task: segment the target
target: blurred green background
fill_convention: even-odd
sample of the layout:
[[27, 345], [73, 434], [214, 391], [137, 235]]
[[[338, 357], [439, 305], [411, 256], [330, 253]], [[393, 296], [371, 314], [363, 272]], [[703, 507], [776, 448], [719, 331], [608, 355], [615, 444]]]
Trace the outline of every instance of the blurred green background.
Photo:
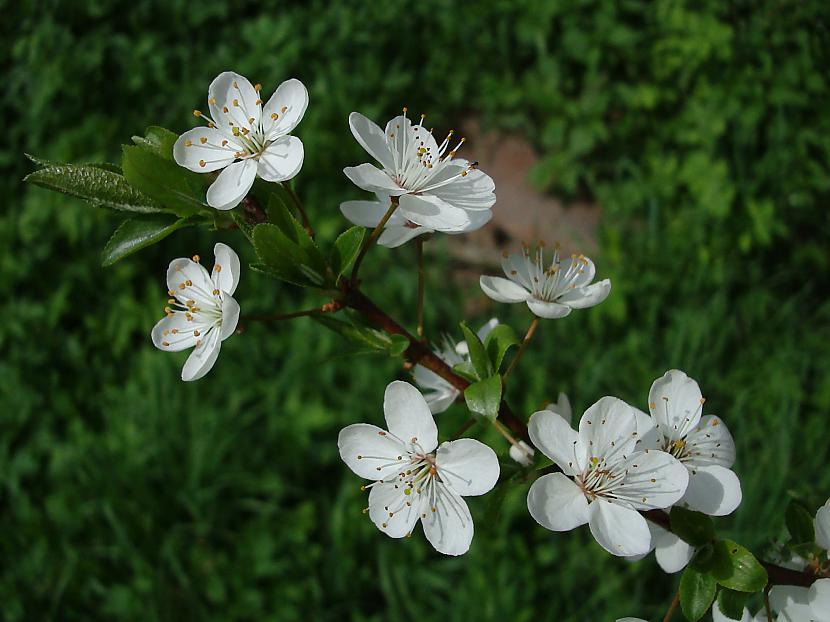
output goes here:
[[[525, 418], [543, 401], [567, 390], [577, 413], [606, 393], [644, 407], [651, 380], [673, 366], [685, 370], [702, 384], [709, 412], [723, 416], [736, 438], [745, 503], [719, 526], [747, 545], [758, 547], [781, 531], [783, 505], [790, 491], [830, 494], [828, 463], [830, 230], [830, 4], [822, 1], [586, 1], [218, 3], [93, 1], [3, 3], [4, 115], [0, 274], [0, 606], [3, 620], [496, 620], [607, 621], [626, 614], [661, 619], [677, 584], [650, 559], [633, 565], [606, 555], [584, 530], [558, 536], [539, 528], [525, 512], [523, 488], [510, 490], [501, 509], [486, 497], [471, 501], [477, 531], [471, 552], [457, 560], [436, 554], [419, 534], [404, 542], [385, 538], [364, 515], [360, 483], [337, 458], [336, 435], [341, 426], [358, 421], [380, 422], [383, 387], [404, 373], [395, 359], [350, 355], [339, 338], [304, 319], [289, 324], [255, 325], [227, 342], [212, 374], [196, 384], [178, 380], [183, 357], [154, 351], [148, 335], [165, 301], [163, 274], [171, 257], [209, 253], [218, 238], [254, 258], [240, 233], [185, 230], [109, 269], [100, 268], [99, 253], [116, 223], [109, 213], [19, 182], [32, 167], [23, 152], [54, 160], [119, 162], [119, 146], [154, 123], [184, 132], [215, 74], [232, 68], [271, 90], [290, 75], [304, 80], [312, 100], [298, 133], [306, 147], [305, 165], [295, 184], [326, 241], [345, 227], [336, 206], [363, 195], [344, 178], [341, 167], [367, 160], [345, 124], [352, 109], [384, 121], [406, 103], [445, 129], [474, 114], [486, 127], [523, 135], [542, 156], [531, 177], [539, 189], [567, 200], [589, 199], [601, 205], [599, 275], [613, 279], [615, 289], [606, 304], [544, 325], [511, 386], [510, 401]], [[370, 295], [410, 326], [414, 318], [415, 279], [412, 248], [374, 251], [364, 267]], [[429, 334], [456, 333], [466, 299], [483, 297], [474, 283], [443, 278], [452, 265], [436, 242], [428, 276]], [[246, 312], [290, 311], [321, 299], [246, 270], [237, 297]], [[529, 320], [526, 309], [492, 305], [473, 325], [496, 313], [521, 332]], [[465, 417], [459, 405], [438, 420], [449, 436]], [[474, 429], [504, 453], [501, 438]]]

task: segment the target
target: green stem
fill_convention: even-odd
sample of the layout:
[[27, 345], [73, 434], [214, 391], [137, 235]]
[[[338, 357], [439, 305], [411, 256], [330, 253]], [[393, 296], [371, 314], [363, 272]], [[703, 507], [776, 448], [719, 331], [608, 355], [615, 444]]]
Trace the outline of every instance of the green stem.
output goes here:
[[373, 231], [368, 239], [364, 244], [355, 260], [350, 280], [353, 285], [357, 283], [358, 272], [363, 259], [368, 251], [380, 235], [389, 219], [397, 208], [399, 204], [399, 197], [390, 197], [391, 204], [389, 208]]
[[539, 318], [535, 316], [522, 342], [518, 351], [512, 360], [508, 368], [503, 375], [503, 383], [506, 383], [508, 378], [518, 363], [527, 348], [530, 341], [538, 325]]
[[417, 318], [417, 335], [420, 341], [424, 342], [424, 304], [425, 282], [424, 259], [423, 247], [424, 241], [420, 236], [416, 241], [416, 250], [418, 269], [418, 295]]

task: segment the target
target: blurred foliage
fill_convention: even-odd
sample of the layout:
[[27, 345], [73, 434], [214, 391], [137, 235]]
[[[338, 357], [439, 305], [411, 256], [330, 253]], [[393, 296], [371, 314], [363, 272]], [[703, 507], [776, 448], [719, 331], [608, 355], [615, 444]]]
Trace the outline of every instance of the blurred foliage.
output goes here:
[[[187, 229], [109, 269], [100, 268], [100, 251], [116, 225], [105, 212], [19, 182], [32, 167], [23, 154], [64, 161], [117, 161], [120, 145], [152, 123], [185, 131], [215, 74], [231, 68], [270, 88], [291, 75], [306, 82], [312, 101], [299, 130], [307, 156], [297, 187], [326, 241], [345, 228], [336, 205], [359, 195], [340, 170], [365, 158], [349, 134], [345, 117], [354, 108], [382, 120], [404, 105], [429, 112], [437, 129], [476, 114], [487, 127], [521, 132], [543, 155], [532, 176], [539, 187], [562, 196], [596, 199], [603, 208], [599, 273], [615, 282], [611, 298], [601, 306], [543, 326], [509, 390], [515, 410], [526, 414], [565, 389], [577, 412], [606, 393], [644, 407], [650, 380], [674, 366], [700, 380], [709, 410], [723, 416], [736, 438], [745, 501], [734, 518], [716, 521], [738, 541], [754, 547], [783, 530], [783, 509], [789, 491], [830, 493], [826, 420], [830, 407], [829, 213], [830, 5], [816, 0], [615, 2], [534, 0], [457, 3], [334, 2], [40, 1], [4, 5], [5, 138], [0, 148], [2, 323], [0, 327], [0, 606], [5, 620], [416, 620], [610, 620], [623, 615], [662, 616], [678, 579], [661, 575], [651, 559], [634, 565], [605, 555], [584, 530], [558, 536], [537, 527], [526, 513], [523, 488], [472, 501], [477, 533], [471, 552], [460, 560], [440, 557], [419, 535], [403, 543], [381, 536], [362, 513], [359, 483], [339, 461], [334, 438], [341, 425], [378, 420], [385, 383], [404, 374], [392, 358], [349, 355], [338, 337], [303, 319], [288, 325], [252, 325], [228, 342], [213, 373], [194, 385], [178, 381], [180, 358], [153, 351], [148, 335], [164, 304], [163, 274], [170, 257], [207, 253], [218, 236], [254, 260], [242, 235]], [[364, 273], [380, 304], [408, 322], [414, 319], [415, 278], [411, 248], [373, 252]], [[428, 280], [429, 334], [456, 330], [465, 296], [481, 297], [474, 283], [446, 284], [448, 264], [437, 241]], [[237, 295], [245, 311], [287, 311], [321, 301], [247, 271]], [[519, 332], [528, 320], [525, 310], [492, 305]], [[447, 436], [465, 419], [459, 405], [438, 421]]]

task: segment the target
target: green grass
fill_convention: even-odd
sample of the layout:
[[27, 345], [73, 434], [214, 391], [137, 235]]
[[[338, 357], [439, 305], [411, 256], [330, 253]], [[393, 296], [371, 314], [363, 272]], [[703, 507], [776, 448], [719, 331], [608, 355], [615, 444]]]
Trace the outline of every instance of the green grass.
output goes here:
[[[615, 286], [606, 304], [541, 326], [533, 347], [511, 381], [510, 402], [524, 416], [564, 389], [579, 413], [602, 395], [614, 394], [643, 408], [652, 379], [676, 366], [700, 380], [710, 412], [722, 415], [736, 438], [745, 503], [718, 527], [753, 548], [779, 534], [788, 493], [830, 494], [826, 421], [830, 407], [830, 271], [828, 63], [830, 9], [818, 2], [492, 2], [460, 5], [342, 2], [217, 4], [168, 2], [35, 3], [6, 8], [14, 32], [3, 38], [11, 64], [4, 86], [9, 127], [1, 148], [0, 287], [4, 310], [0, 331], [0, 616], [8, 620], [421, 620], [606, 621], [623, 615], [662, 616], [677, 584], [649, 559], [636, 564], [609, 558], [583, 530], [558, 536], [537, 527], [525, 510], [525, 489], [510, 490], [501, 506], [490, 496], [471, 501], [477, 533], [470, 554], [456, 560], [437, 555], [419, 534], [401, 543], [382, 536], [361, 512], [366, 502], [359, 483], [337, 457], [336, 434], [348, 422], [380, 421], [383, 387], [405, 374], [396, 360], [350, 354], [336, 336], [305, 319], [282, 325], [255, 325], [227, 342], [213, 372], [197, 384], [177, 380], [183, 357], [154, 351], [148, 335], [164, 304], [163, 272], [172, 256], [207, 255], [218, 238], [253, 259], [240, 234], [186, 230], [109, 269], [100, 268], [99, 253], [115, 225], [110, 215], [19, 182], [30, 169], [23, 152], [55, 160], [118, 161], [120, 145], [152, 123], [183, 132], [217, 72], [232, 68], [269, 87], [292, 75], [308, 85], [312, 102], [298, 131], [308, 154], [297, 187], [326, 241], [344, 228], [337, 203], [361, 196], [340, 171], [364, 158], [345, 125], [351, 109], [383, 120], [403, 105], [429, 112], [437, 129], [450, 127], [472, 112], [487, 126], [521, 132], [543, 155], [533, 181], [561, 197], [594, 197], [603, 207], [598, 271]], [[464, 300], [482, 297], [474, 284], [449, 284], [443, 242], [430, 243], [428, 331], [432, 335], [497, 314], [521, 332], [530, 320], [523, 309], [493, 305], [478, 317], [464, 317]], [[412, 248], [374, 251], [364, 266], [369, 290], [383, 307], [413, 325], [415, 286]], [[237, 296], [246, 311], [290, 311], [320, 300], [246, 270]], [[445, 437], [465, 419], [460, 406], [438, 419]], [[504, 452], [500, 437], [474, 430]]]

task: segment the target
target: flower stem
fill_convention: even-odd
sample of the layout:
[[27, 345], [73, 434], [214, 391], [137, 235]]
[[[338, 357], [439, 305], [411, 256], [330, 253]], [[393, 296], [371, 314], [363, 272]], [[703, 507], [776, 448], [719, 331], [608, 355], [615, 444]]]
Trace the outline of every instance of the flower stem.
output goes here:
[[311, 225], [310, 220], [299, 197], [291, 186], [287, 183], [283, 182], [282, 184], [285, 189], [291, 198], [293, 203], [299, 214], [304, 228], [311, 238], [315, 238], [315, 233]]
[[764, 602], [764, 606], [768, 622], [773, 622], [773, 615], [770, 603], [769, 592], [771, 588], [771, 584], [768, 584], [765, 588], [763, 598]]
[[677, 606], [679, 602], [680, 597], [680, 593], [678, 589], [675, 595], [663, 620], [663, 622], [668, 622], [670, 621]]
[[265, 322], [272, 321], [279, 321], [297, 318], [317, 315], [339, 311], [344, 306], [339, 300], [333, 300], [321, 307], [317, 307], [285, 314], [273, 314], [243, 315], [240, 319], [244, 321], [261, 321]]
[[492, 423], [496, 430], [512, 445], [519, 446], [519, 442], [510, 432], [507, 427], [496, 419], [493, 419]]
[[363, 259], [367, 252], [376, 241], [382, 232], [389, 219], [397, 208], [399, 204], [399, 197], [390, 197], [391, 204], [389, 208], [373, 231], [368, 239], [363, 245], [354, 263], [350, 280], [352, 284], [356, 284], [359, 269]]
[[532, 322], [522, 342], [518, 351], [512, 360], [508, 368], [503, 375], [503, 383], [506, 383], [508, 378], [524, 353], [538, 325], [538, 317], [535, 317]]
[[424, 242], [423, 238], [419, 237], [416, 241], [416, 250], [418, 269], [418, 295], [417, 318], [417, 335], [420, 341], [424, 342], [424, 301], [425, 283], [424, 260], [423, 246]]

